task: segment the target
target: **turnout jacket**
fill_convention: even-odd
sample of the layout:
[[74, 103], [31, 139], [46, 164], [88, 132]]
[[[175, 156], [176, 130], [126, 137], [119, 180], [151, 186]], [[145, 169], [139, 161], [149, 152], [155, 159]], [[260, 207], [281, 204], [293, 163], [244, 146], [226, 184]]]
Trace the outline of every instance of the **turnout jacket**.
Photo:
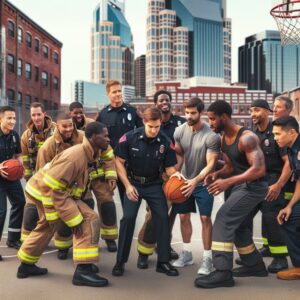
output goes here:
[[84, 198], [84, 192], [88, 184], [89, 177], [88, 170], [88, 165], [94, 161], [98, 161], [100, 153], [95, 154], [88, 140], [84, 137], [82, 143], [74, 146], [60, 153], [48, 164], [47, 164], [42, 168], [32, 177], [30, 179], [26, 185], [25, 190], [28, 194], [38, 201], [41, 201], [43, 205], [46, 218], [49, 222], [55, 221], [60, 218], [68, 227], [74, 227], [78, 225], [84, 220], [76, 201]]
[[93, 122], [94, 122], [96, 121], [90, 118], [87, 118], [84, 114], [83, 117], [83, 125], [79, 128], [78, 126], [77, 129], [85, 131], [87, 125]]
[[25, 170], [24, 174], [24, 178], [27, 180], [33, 175], [36, 167], [36, 161], [39, 150], [47, 139], [54, 134], [55, 129], [56, 125], [52, 120], [50, 116], [45, 116], [45, 124], [44, 129], [40, 134], [36, 129], [31, 119], [27, 124], [27, 128], [24, 132], [21, 137], [21, 144], [23, 164]]

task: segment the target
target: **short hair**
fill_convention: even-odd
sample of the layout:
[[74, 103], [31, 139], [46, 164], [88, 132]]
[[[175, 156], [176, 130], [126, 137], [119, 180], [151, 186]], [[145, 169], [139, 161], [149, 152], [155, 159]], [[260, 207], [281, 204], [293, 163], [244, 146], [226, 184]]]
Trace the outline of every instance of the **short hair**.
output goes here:
[[222, 114], [226, 114], [230, 119], [232, 114], [232, 109], [230, 105], [230, 104], [223, 100], [218, 100], [210, 104], [207, 110], [208, 112], [212, 112], [216, 114], [216, 115], [220, 117]]
[[42, 112], [45, 112], [45, 108], [43, 104], [39, 102], [33, 102], [32, 104], [31, 102], [30, 109], [33, 108], [41, 108]]
[[119, 85], [122, 86], [122, 85], [119, 81], [115, 80], [111, 80], [107, 82], [106, 85], [106, 92], [109, 93], [111, 87], [115, 85]]
[[68, 120], [73, 118], [67, 113], [63, 111], [64, 112], [59, 112], [57, 116], [57, 122], [64, 120]]
[[156, 107], [153, 106], [146, 109], [143, 114], [143, 120], [146, 122], [151, 121], [162, 120], [162, 114], [160, 110]]
[[289, 97], [280, 95], [279, 97], [278, 95], [275, 99], [276, 102], [276, 100], [281, 101], [283, 101], [285, 104], [286, 110], [288, 110], [292, 111], [294, 106], [294, 103], [293, 102]]
[[200, 112], [204, 111], [205, 106], [203, 101], [200, 98], [194, 97], [190, 99], [185, 101], [184, 104], [184, 108], [194, 108], [196, 107], [199, 113]]
[[86, 138], [91, 138], [94, 134], [98, 134], [102, 133], [103, 129], [108, 127], [106, 125], [100, 122], [96, 121], [88, 124], [85, 130], [85, 134]]
[[83, 105], [79, 102], [76, 101], [71, 103], [70, 102], [69, 109], [70, 112], [77, 108], [82, 108], [83, 110]]
[[295, 117], [291, 116], [285, 116], [277, 119], [272, 122], [273, 126], [279, 126], [284, 130], [286, 131], [290, 129], [294, 129], [298, 134], [299, 132], [299, 126], [298, 122]]
[[7, 110], [8, 111], [16, 112], [15, 108], [14, 108], [10, 106], [4, 106], [0, 108], [0, 114], [4, 114]]
[[158, 100], [158, 97], [163, 94], [169, 95], [168, 96], [170, 100], [171, 103], [172, 99], [171, 93], [165, 90], [160, 90], [156, 92], [153, 97], [154, 103], [156, 104]]

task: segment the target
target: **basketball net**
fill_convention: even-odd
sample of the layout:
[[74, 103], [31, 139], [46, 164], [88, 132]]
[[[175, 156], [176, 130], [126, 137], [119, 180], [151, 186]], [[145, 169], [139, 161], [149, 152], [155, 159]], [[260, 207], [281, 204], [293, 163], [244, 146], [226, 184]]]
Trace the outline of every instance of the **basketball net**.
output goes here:
[[271, 9], [270, 13], [274, 18], [276, 20], [281, 39], [281, 44], [282, 46], [294, 44], [293, 45], [300, 45], [300, 0], [288, 0], [284, 2], [286, 3], [279, 4], [275, 6]]

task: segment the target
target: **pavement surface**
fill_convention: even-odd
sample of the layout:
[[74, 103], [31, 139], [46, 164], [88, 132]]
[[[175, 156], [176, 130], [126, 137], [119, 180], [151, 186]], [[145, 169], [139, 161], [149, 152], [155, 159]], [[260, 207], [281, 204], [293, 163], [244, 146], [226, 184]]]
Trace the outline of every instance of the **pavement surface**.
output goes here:
[[[16, 279], [16, 273], [19, 262], [16, 256], [17, 251], [6, 247], [6, 233], [4, 233], [0, 246], [0, 252], [4, 259], [0, 264], [0, 300], [14, 299], [31, 300], [53, 300], [67, 299], [78, 300], [86, 299], [125, 300], [164, 299], [168, 300], [183, 299], [187, 300], [198, 299], [231, 300], [235, 299], [250, 300], [270, 299], [274, 300], [285, 299], [300, 299], [300, 281], [280, 281], [272, 274], [265, 278], [239, 278], [235, 280], [235, 288], [222, 288], [206, 290], [194, 287], [194, 280], [201, 260], [203, 248], [202, 244], [200, 219], [198, 214], [192, 214], [193, 230], [192, 243], [193, 255], [195, 263], [194, 265], [179, 269], [180, 277], [170, 277], [155, 272], [156, 260], [156, 254], [152, 255], [149, 261], [149, 269], [141, 270], [136, 267], [137, 258], [136, 243], [138, 231], [144, 221], [145, 205], [143, 200], [138, 216], [130, 258], [125, 268], [125, 273], [123, 277], [113, 277], [111, 273], [115, 260], [116, 255], [107, 251], [104, 241], [100, 241], [100, 254], [99, 267], [101, 276], [108, 278], [110, 285], [104, 288], [81, 287], [73, 286], [71, 282], [74, 269], [71, 257], [64, 261], [59, 261], [56, 257], [57, 252], [51, 243], [37, 265], [48, 268], [49, 274], [41, 277], [22, 279]], [[178, 217], [174, 227], [172, 245], [175, 250], [180, 252], [182, 248], [179, 219]], [[260, 230], [260, 214], [255, 218], [254, 237], [257, 246], [261, 247]], [[218, 209], [224, 201], [222, 197], [216, 197], [213, 214], [213, 220]], [[119, 220], [122, 215], [122, 208], [116, 192], [115, 199]], [[265, 261], [267, 265], [271, 262], [269, 257]]]

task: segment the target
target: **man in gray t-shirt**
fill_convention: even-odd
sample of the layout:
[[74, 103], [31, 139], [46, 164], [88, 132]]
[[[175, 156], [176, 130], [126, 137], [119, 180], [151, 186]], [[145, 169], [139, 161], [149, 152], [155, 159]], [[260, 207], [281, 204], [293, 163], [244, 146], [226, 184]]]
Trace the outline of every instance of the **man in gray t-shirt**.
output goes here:
[[178, 260], [172, 264], [177, 267], [182, 267], [193, 264], [193, 260], [190, 246], [192, 231], [192, 226], [190, 218], [190, 213], [195, 211], [195, 203], [196, 201], [200, 214], [200, 218], [202, 225], [202, 235], [204, 250], [202, 263], [197, 274], [209, 274], [212, 270], [211, 236], [212, 232], [211, 212], [213, 207], [213, 196], [208, 193], [206, 186], [203, 185], [204, 178], [213, 171], [217, 163], [220, 150], [220, 137], [211, 130], [208, 124], [202, 121], [200, 117], [204, 109], [204, 105], [203, 101], [197, 98], [193, 98], [185, 102], [185, 115], [188, 122], [176, 128], [174, 135], [175, 143], [175, 147], [178, 163], [178, 169], [181, 169], [183, 175], [186, 179], [186, 184], [183, 189], [184, 194], [191, 197], [185, 202], [181, 204], [173, 204], [173, 209], [180, 214], [181, 230], [183, 241], [183, 250]]

